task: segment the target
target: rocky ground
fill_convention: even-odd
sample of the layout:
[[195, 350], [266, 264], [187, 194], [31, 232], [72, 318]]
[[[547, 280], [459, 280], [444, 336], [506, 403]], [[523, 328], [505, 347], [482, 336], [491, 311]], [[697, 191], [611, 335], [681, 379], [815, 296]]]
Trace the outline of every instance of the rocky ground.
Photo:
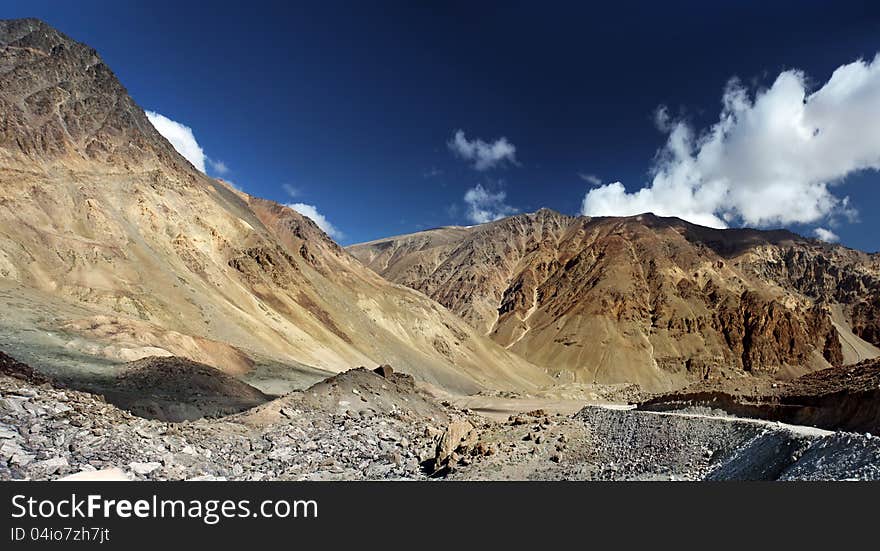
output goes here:
[[868, 434], [837, 432], [751, 419], [734, 418], [715, 410], [680, 412], [635, 411], [631, 406], [588, 406], [573, 414], [551, 413], [538, 409], [496, 420], [433, 398], [409, 377], [385, 367], [373, 371], [357, 369], [330, 378], [305, 390], [291, 393], [235, 415], [175, 423], [138, 417], [92, 394], [58, 387], [6, 356], [0, 362], [0, 479], [115, 478], [162, 480], [226, 479], [263, 480], [784, 480], [880, 480], [880, 440]]
[[[100, 396], [5, 375], [0, 378], [0, 479], [53, 479], [80, 472], [113, 469], [112, 473], [134, 479], [241, 479], [246, 480], [423, 478], [420, 461], [433, 453], [433, 440], [449, 420], [444, 407], [436, 404], [432, 410], [399, 408], [407, 402], [426, 404], [409, 377], [393, 374], [388, 378], [365, 370], [354, 370], [302, 392], [296, 392], [242, 414], [177, 423], [141, 418], [105, 402]], [[387, 389], [385, 396], [371, 389]]]
[[710, 407], [735, 415], [838, 430], [880, 433], [880, 360], [875, 359], [844, 367], [821, 370], [786, 381], [779, 381], [754, 377], [747, 379], [702, 382], [680, 391], [655, 396], [640, 400], [639, 409], [657, 411], [679, 410]]
[[691, 413], [683, 414], [646, 412], [589, 405], [573, 416], [522, 415], [513, 417], [506, 423], [489, 427], [477, 440], [494, 451], [491, 455], [473, 460], [467, 459], [448, 476], [455, 480], [799, 480], [875, 480], [880, 478], [880, 440], [869, 435], [821, 430], [724, 416], [722, 412]]

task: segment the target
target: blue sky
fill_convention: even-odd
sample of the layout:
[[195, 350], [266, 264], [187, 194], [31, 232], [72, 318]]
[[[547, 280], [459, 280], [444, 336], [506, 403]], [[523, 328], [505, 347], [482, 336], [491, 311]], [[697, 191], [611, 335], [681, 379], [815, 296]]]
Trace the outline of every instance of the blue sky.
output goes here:
[[[876, 2], [745, 2], [613, 3], [613, 7], [554, 2], [504, 3], [445, 2], [435, 6], [413, 2], [230, 3], [146, 2], [28, 2], [4, 2], [2, 17], [38, 16], [76, 39], [95, 47], [141, 106], [189, 127], [207, 158], [206, 172], [232, 181], [247, 192], [282, 202], [313, 206], [332, 226], [339, 242], [346, 244], [448, 224], [466, 224], [546, 206], [566, 213], [621, 214], [648, 205], [653, 210], [731, 226], [788, 227], [809, 236], [821, 227], [849, 246], [870, 251], [880, 250], [880, 174], [871, 167], [880, 165], [880, 117], [879, 82], [880, 10]], [[802, 148], [777, 124], [779, 112], [816, 126]], [[722, 114], [724, 98], [732, 126], [714, 129]], [[831, 80], [836, 69], [848, 66], [854, 78]], [[802, 113], [796, 112], [798, 92], [811, 97]]]

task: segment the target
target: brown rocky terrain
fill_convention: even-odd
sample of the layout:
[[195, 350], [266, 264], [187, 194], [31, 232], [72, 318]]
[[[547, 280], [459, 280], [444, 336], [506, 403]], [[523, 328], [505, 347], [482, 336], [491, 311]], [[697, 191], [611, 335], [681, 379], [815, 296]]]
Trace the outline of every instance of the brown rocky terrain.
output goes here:
[[178, 357], [150, 357], [125, 364], [110, 387], [98, 390], [107, 401], [138, 416], [176, 422], [211, 417], [219, 417], [247, 410], [269, 401], [271, 397], [246, 383], [215, 368]]
[[[342, 249], [306, 217], [272, 201], [256, 198], [196, 170], [163, 138], [94, 50], [33, 19], [0, 23], [0, 349], [0, 479], [298, 480], [355, 479], [723, 480], [880, 479], [880, 440], [861, 432], [878, 426], [878, 363], [841, 367], [877, 355], [877, 257], [804, 239], [788, 232], [718, 231], [651, 215], [626, 218], [576, 218], [545, 210], [470, 228], [443, 228]], [[686, 390], [646, 399], [646, 391], [689, 386]]]
[[700, 383], [680, 391], [656, 396], [641, 402], [638, 409], [648, 411], [662, 411], [704, 408], [719, 410], [735, 415], [818, 427], [833, 430], [845, 430], [880, 434], [880, 360], [874, 359], [843, 368], [819, 370], [785, 382], [746, 381], [740, 386]]
[[[511, 278], [541, 277], [543, 273], [531, 273], [535, 270], [547, 270], [554, 259], [550, 258], [563, 231], [573, 219], [545, 208], [533, 214], [516, 216], [486, 225], [470, 227], [446, 227], [352, 246], [348, 249], [367, 266], [390, 280], [419, 290], [441, 302], [483, 333], [490, 333], [495, 323], [501, 303], [517, 300], [524, 301], [527, 297], [518, 295], [514, 298], [508, 291], [514, 283]], [[519, 306], [530, 307], [531, 302]]]
[[780, 379], [877, 356], [872, 326], [880, 272], [877, 257], [799, 237], [787, 231], [715, 230], [649, 214], [623, 218], [575, 218], [544, 210], [469, 228], [444, 228], [352, 246], [348, 249], [368, 266], [392, 280], [425, 292], [460, 315], [500, 344], [558, 375], [556, 380], [595, 383], [637, 382], [647, 389], [658, 390], [682, 386], [697, 380], [736, 377], [744, 373]]
[[38, 20], [0, 21], [0, 298], [4, 315], [0, 323], [0, 341], [6, 350], [60, 376], [82, 366], [93, 375], [107, 366], [150, 356], [182, 356], [253, 381], [279, 393], [358, 365], [393, 363], [422, 380], [459, 393], [487, 387], [530, 388], [550, 382], [545, 373], [479, 334], [439, 304], [407, 288], [391, 284], [357, 262], [308, 219], [286, 207], [245, 194], [194, 169], [151, 125], [143, 112], [93, 49], [78, 43]]
[[848, 330], [873, 347], [867, 355], [850, 346], [853, 360], [867, 359], [877, 355], [880, 344], [880, 253], [869, 254], [839, 246], [800, 239], [793, 242], [759, 246], [735, 258], [738, 264], [764, 281], [788, 291], [808, 297], [816, 301], [838, 305], [840, 313], [837, 317], [837, 323], [844, 324]]
[[880, 439], [865, 435], [699, 413], [636, 411], [617, 406], [588, 406], [572, 414], [551, 413], [535, 408], [496, 421], [435, 400], [417, 380], [386, 367], [350, 370], [238, 414], [176, 423], [139, 417], [104, 401], [100, 396], [28, 379], [20, 363], [4, 359], [14, 377], [0, 372], [0, 479], [155, 480], [403, 480], [447, 479], [452, 480], [880, 480]]

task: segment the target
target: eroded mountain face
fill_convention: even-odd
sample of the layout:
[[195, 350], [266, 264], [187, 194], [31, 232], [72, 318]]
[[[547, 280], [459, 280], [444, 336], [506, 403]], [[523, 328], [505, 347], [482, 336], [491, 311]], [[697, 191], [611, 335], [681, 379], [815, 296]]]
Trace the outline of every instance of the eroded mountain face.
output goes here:
[[[566, 379], [588, 382], [637, 382], [649, 388], [680, 385], [696, 379], [752, 373], [780, 377], [876, 355], [876, 322], [878, 267], [877, 257], [801, 238], [786, 231], [715, 230], [649, 214], [624, 218], [574, 218], [543, 210], [471, 228], [445, 228], [353, 246], [348, 250], [380, 274], [427, 293], [499, 343]], [[858, 353], [847, 347], [855, 343]]]
[[460, 227], [449, 227], [353, 246], [349, 250], [369, 267], [385, 277], [423, 292], [439, 301], [484, 333], [488, 333], [495, 323], [500, 305], [515, 298], [504, 296], [512, 288], [512, 278], [516, 277], [525, 263], [535, 270], [546, 270], [560, 236], [573, 219], [544, 208], [533, 215], [512, 217], [484, 226], [466, 228]]
[[39, 20], [0, 20], [0, 91], [0, 111], [3, 115], [0, 137], [3, 158], [29, 164], [50, 159], [65, 158], [71, 164], [74, 160], [100, 161], [117, 169], [165, 165], [175, 168], [188, 165], [153, 127], [95, 50], [72, 40]]
[[818, 301], [839, 304], [842, 312], [842, 320], [850, 325], [853, 333], [865, 341], [880, 347], [880, 254], [868, 254], [843, 247], [801, 241], [785, 247], [758, 247], [738, 259], [742, 265], [762, 279], [792, 292], [798, 293]]
[[388, 363], [423, 380], [457, 391], [471, 391], [485, 386], [527, 388], [548, 382], [546, 374], [483, 336], [435, 302], [414, 291], [390, 283], [365, 268], [331, 240], [312, 221], [283, 206], [247, 195], [196, 170], [160, 135], [94, 50], [74, 41], [38, 20], [0, 21], [0, 299], [5, 316], [0, 325], [0, 339], [26, 359], [35, 348], [128, 362], [149, 355], [181, 355], [241, 376], [264, 362], [335, 372], [363, 364]]

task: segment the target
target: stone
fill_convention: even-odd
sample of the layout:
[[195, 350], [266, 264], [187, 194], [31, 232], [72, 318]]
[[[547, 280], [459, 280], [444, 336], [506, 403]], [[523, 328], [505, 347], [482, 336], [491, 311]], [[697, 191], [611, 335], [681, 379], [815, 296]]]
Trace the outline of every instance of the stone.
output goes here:
[[430, 438], [435, 438], [443, 433], [441, 430], [435, 427], [426, 424], [424, 431], [424, 436]]
[[466, 420], [457, 420], [452, 422], [448, 425], [446, 430], [439, 439], [436, 447], [435, 462], [438, 465], [444, 464], [456, 450], [471, 441], [476, 442], [475, 430], [472, 424]]
[[32, 465], [32, 469], [41, 476], [48, 476], [56, 473], [61, 469], [69, 466], [67, 459], [63, 457], [55, 457], [49, 459], [37, 462]]
[[4, 410], [14, 415], [17, 415], [24, 412], [24, 409], [21, 404], [22, 399], [6, 398], [2, 398], [0, 401], [0, 410]]
[[136, 474], [143, 476], [148, 475], [161, 467], [161, 463], [157, 462], [130, 462], [129, 465], [129, 469]]
[[205, 474], [186, 479], [189, 481], [227, 481], [226, 477], [208, 474]]
[[372, 371], [377, 374], [386, 379], [391, 377], [393, 373], [393, 368], [389, 365], [385, 364], [379, 366]]
[[482, 456], [492, 456], [495, 452], [495, 448], [491, 445], [484, 442], [479, 442], [475, 448], [475, 453]]

